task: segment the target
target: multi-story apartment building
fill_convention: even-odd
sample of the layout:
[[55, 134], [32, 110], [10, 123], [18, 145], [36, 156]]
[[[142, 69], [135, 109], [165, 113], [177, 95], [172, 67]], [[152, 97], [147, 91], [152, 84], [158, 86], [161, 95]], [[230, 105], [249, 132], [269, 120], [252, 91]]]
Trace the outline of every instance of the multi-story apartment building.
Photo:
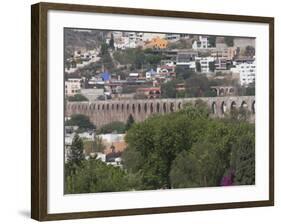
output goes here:
[[180, 40], [181, 39], [189, 39], [189, 34], [178, 34], [174, 33], [162, 34], [150, 34], [144, 33], [144, 38], [145, 36], [144, 40], [149, 40], [154, 39], [152, 38], [159, 36], [157, 37], [163, 38], [171, 42]]
[[117, 32], [113, 32], [114, 40], [114, 46], [116, 49], [120, 49], [123, 50], [129, 48], [135, 48], [139, 46], [143, 46], [143, 33], [139, 32], [119, 32], [115, 31]]
[[72, 78], [65, 81], [65, 95], [68, 96], [72, 96], [76, 94], [80, 93], [81, 89], [81, 79], [79, 78]]
[[255, 62], [251, 63], [243, 63], [236, 65], [236, 69], [238, 70], [240, 77], [240, 84], [243, 86], [248, 86], [250, 84], [255, 82], [256, 66]]
[[176, 41], [180, 40], [181, 37], [180, 34], [166, 34], [166, 35], [165, 39], [169, 41]]
[[[210, 71], [210, 62], [214, 62], [214, 57], [196, 57], [195, 59], [196, 63], [199, 63], [200, 65], [201, 71], [202, 73], [209, 73]], [[197, 67], [196, 70], [196, 72], [200, 72], [200, 71], [197, 70]]]
[[185, 51], [181, 51], [177, 53], [176, 61], [176, 65], [179, 66], [183, 66], [189, 68], [187, 69], [195, 70], [195, 59], [198, 55], [198, 52], [196, 51], [189, 51], [183, 52]]
[[226, 48], [216, 48], [212, 50], [211, 55], [211, 56], [216, 58], [218, 59], [233, 60], [234, 56], [235, 57], [237, 53], [237, 48], [235, 47], [228, 47]]
[[199, 36], [199, 39], [194, 41], [192, 45], [192, 48], [195, 49], [207, 49], [209, 46], [208, 37], [203, 36]]
[[143, 33], [137, 32], [129, 32], [128, 35], [130, 41], [138, 42], [139, 41], [143, 41]]
[[227, 68], [227, 60], [223, 58], [219, 58], [215, 60], [215, 69], [218, 70], [226, 70]]
[[195, 59], [198, 55], [198, 52], [196, 51], [179, 51], [177, 54], [176, 60], [176, 64], [179, 65], [183, 65], [190, 62], [191, 61], [195, 61]]

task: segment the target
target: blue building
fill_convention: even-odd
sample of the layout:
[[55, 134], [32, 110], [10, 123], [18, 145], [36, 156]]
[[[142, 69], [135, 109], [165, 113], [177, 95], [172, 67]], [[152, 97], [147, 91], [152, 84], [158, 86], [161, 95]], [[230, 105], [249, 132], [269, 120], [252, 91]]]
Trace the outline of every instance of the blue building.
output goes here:
[[104, 71], [106, 72], [102, 73], [102, 80], [105, 81], [109, 81], [111, 77], [110, 73], [108, 71]]

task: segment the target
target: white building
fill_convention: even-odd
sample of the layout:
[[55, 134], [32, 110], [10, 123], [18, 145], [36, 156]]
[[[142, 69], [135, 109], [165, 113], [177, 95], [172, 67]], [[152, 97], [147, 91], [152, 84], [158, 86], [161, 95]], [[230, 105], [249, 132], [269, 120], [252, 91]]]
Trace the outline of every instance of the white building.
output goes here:
[[[197, 57], [195, 58], [196, 62], [200, 63], [201, 71], [203, 73], [209, 73], [210, 71], [209, 63], [212, 62], [214, 62], [214, 57]], [[195, 72], [201, 72], [199, 71], [195, 70], [197, 71]]]
[[73, 139], [75, 135], [75, 133], [66, 133], [65, 136], [65, 145], [70, 146], [72, 143]]
[[222, 58], [219, 58], [215, 60], [215, 69], [219, 71], [222, 70], [227, 70], [227, 60]]
[[98, 61], [100, 58], [99, 56], [98, 58], [98, 51], [94, 49], [94, 50], [87, 51], [83, 51], [83, 53], [80, 52], [82, 51], [75, 51], [74, 54], [73, 58], [68, 58], [67, 61], [69, 64], [69, 65], [65, 67], [65, 72], [69, 74], [76, 72], [77, 70], [86, 66], [90, 64], [91, 63]]
[[209, 46], [208, 38], [203, 36], [199, 36], [199, 40], [195, 40], [192, 45], [192, 48], [195, 49], [207, 49]]
[[113, 142], [120, 141], [124, 141], [125, 134], [116, 134], [110, 133], [112, 134], [102, 134], [97, 136], [100, 138], [102, 138], [103, 141], [106, 141], [111, 144]]
[[96, 158], [96, 160], [101, 160], [102, 162], [106, 162], [106, 155], [104, 153], [98, 152], [92, 152], [94, 153], [90, 153], [90, 155], [92, 158]]
[[146, 72], [146, 79], [148, 80], [152, 80], [150, 79], [154, 78], [157, 73], [158, 72], [155, 72], [152, 68], [151, 70]]
[[80, 93], [81, 89], [81, 79], [79, 78], [72, 78], [65, 81], [65, 95], [68, 96], [72, 96], [76, 94]]
[[243, 63], [236, 65], [236, 67], [239, 73], [240, 77], [240, 84], [243, 86], [248, 86], [250, 84], [255, 82], [255, 78], [256, 68], [255, 62], [251, 63]]
[[165, 39], [172, 42], [175, 41], [181, 40], [179, 39], [181, 38], [180, 34], [166, 34], [166, 35]]
[[142, 42], [143, 40], [143, 33], [136, 33], [136, 41]]
[[109, 162], [105, 162], [109, 165], [111, 165], [117, 167], [121, 167], [122, 168], [123, 167], [122, 162], [122, 158], [120, 157], [118, 157], [114, 159], [114, 161]]
[[140, 78], [139, 77], [139, 73], [130, 73], [129, 76], [129, 78], [136, 79]]
[[127, 37], [122, 37], [124, 36], [117, 38], [114, 39], [114, 46], [116, 49], [120, 49], [123, 50], [129, 47], [129, 37], [125, 36]]
[[126, 50], [124, 49], [131, 48], [135, 48], [139, 46], [142, 46], [143, 44], [142, 37], [143, 39], [143, 33], [139, 33], [131, 32], [130, 33], [126, 33], [126, 36], [122, 36], [114, 39], [114, 47], [117, 49]]
[[195, 70], [195, 58], [197, 57], [198, 53], [196, 52], [178, 52], [176, 60], [176, 65], [179, 66], [187, 66], [189, 69], [194, 70]]
[[95, 134], [92, 132], [83, 132], [78, 134], [80, 138], [84, 139], [93, 140], [94, 140]]
[[129, 32], [128, 35], [129, 40], [128, 43], [127, 48], [136, 48], [138, 46], [142, 45], [143, 39], [143, 33], [139, 32]]

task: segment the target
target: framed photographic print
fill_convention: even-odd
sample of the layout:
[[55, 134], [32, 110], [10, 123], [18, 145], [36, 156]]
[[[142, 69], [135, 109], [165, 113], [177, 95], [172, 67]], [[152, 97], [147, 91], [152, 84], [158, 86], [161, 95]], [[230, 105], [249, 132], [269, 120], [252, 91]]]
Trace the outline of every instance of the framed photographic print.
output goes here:
[[32, 6], [32, 183], [32, 218], [42, 221], [51, 220], [132, 215], [264, 206], [272, 206], [274, 202], [274, 18], [173, 11], [48, 3], [39, 3]]

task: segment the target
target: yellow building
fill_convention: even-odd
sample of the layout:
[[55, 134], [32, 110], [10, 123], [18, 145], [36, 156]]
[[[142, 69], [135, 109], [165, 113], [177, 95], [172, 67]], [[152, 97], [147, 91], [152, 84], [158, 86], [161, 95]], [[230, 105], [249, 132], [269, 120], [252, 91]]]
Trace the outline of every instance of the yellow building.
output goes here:
[[168, 41], [164, 39], [157, 37], [154, 38], [147, 44], [146, 45], [147, 48], [150, 48], [163, 49], [167, 47]]

